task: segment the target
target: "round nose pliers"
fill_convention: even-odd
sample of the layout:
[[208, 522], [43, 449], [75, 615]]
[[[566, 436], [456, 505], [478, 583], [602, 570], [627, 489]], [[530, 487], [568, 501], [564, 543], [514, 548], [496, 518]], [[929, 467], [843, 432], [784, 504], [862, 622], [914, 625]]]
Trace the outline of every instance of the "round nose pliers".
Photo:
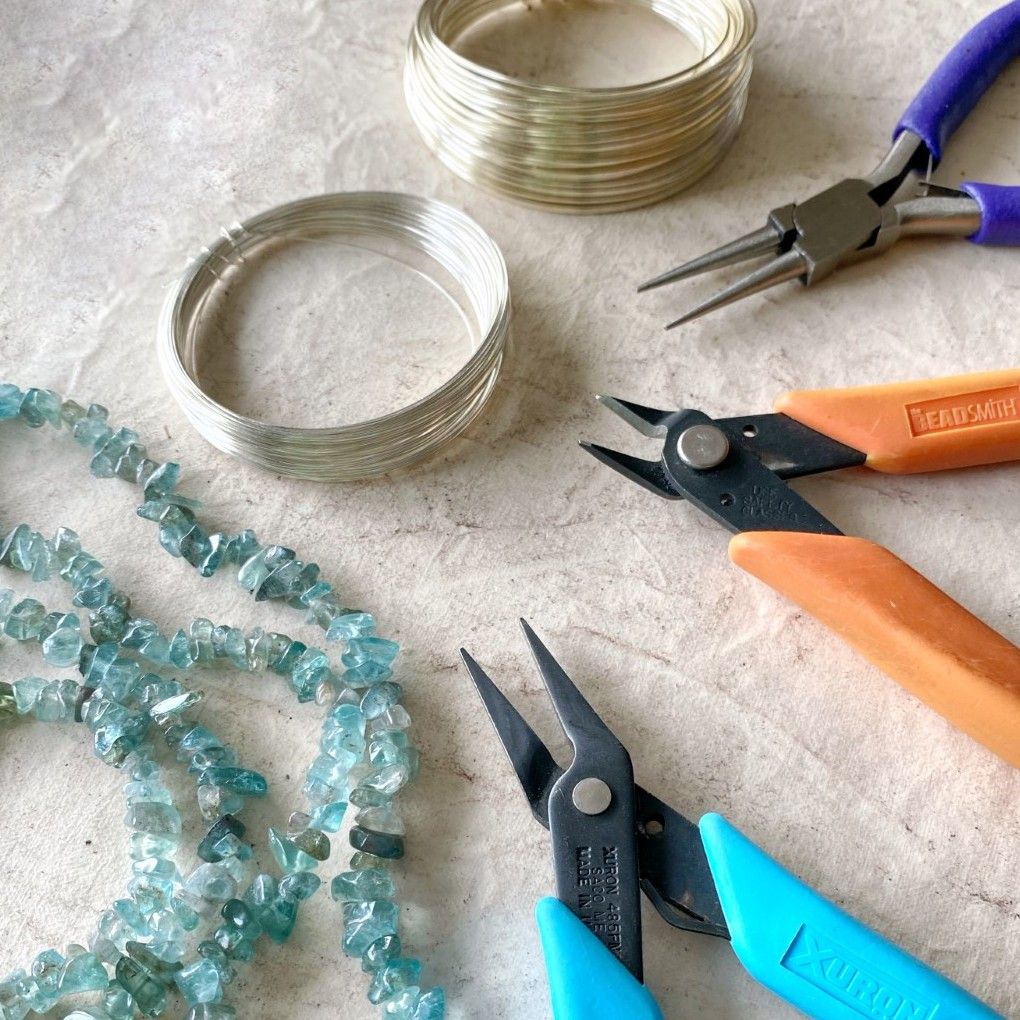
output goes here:
[[[745, 260], [771, 255], [771, 261], [686, 313], [666, 328], [679, 325], [752, 294], [794, 279], [810, 286], [842, 265], [884, 252], [901, 237], [915, 235], [961, 235], [978, 244], [1020, 245], [1020, 187], [965, 181], [958, 190], [932, 184], [930, 178], [949, 139], [997, 77], [1020, 53], [1020, 0], [1012, 0], [972, 28], [947, 55], [911, 103], [897, 125], [892, 146], [877, 168], [867, 177], [845, 179], [802, 202], [784, 205], [770, 211], [765, 226], [646, 282], [638, 290], [646, 290]], [[904, 196], [901, 189], [911, 174], [920, 174]]]

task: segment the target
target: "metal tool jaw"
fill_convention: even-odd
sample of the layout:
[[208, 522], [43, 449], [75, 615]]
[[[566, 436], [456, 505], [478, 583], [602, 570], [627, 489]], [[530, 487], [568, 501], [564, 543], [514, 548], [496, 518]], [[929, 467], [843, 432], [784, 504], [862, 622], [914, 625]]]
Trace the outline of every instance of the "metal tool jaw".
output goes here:
[[[886, 251], [900, 236], [923, 234], [954, 234], [965, 236], [973, 233], [982, 225], [977, 203], [964, 193], [929, 185], [928, 177], [935, 164], [924, 142], [910, 131], [902, 131], [872, 175], [860, 178], [846, 178], [803, 201], [776, 208], [768, 214], [766, 226], [643, 284], [638, 290], [646, 290], [723, 266], [766, 255], [774, 256], [772, 260], [668, 325], [667, 329], [688, 322], [710, 311], [789, 280], [798, 279], [807, 286], [819, 281], [842, 265]], [[925, 172], [925, 177], [904, 202], [890, 202], [912, 172]]]
[[676, 928], [728, 938], [728, 932], [697, 826], [634, 782], [630, 755], [581, 694], [528, 624], [520, 621], [544, 683], [565, 732], [574, 749], [574, 760], [564, 771], [526, 721], [470, 655], [462, 648], [461, 655], [518, 777], [535, 818], [550, 831], [558, 896], [640, 981], [643, 973], [639, 892], [643, 889], [662, 917]]
[[815, 431], [780, 413], [715, 420], [698, 410], [663, 411], [613, 397], [598, 396], [599, 401], [645, 435], [663, 440], [660, 458], [650, 461], [586, 442], [580, 445], [605, 464], [661, 497], [688, 500], [730, 531], [791, 531], [839, 535], [839, 530], [786, 483], [786, 479], [864, 464], [866, 455]]

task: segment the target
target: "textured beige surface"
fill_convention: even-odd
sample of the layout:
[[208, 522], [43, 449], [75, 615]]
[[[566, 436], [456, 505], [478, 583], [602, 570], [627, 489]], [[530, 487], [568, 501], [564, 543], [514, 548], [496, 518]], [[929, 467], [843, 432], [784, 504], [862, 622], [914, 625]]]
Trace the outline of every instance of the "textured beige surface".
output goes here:
[[[635, 282], [758, 224], [765, 211], [843, 174], [870, 170], [906, 101], [955, 38], [994, 4], [977, 0], [951, 4], [763, 0], [759, 53], [745, 129], [721, 170], [688, 193], [654, 209], [608, 218], [568, 219], [510, 206], [452, 178], [419, 143], [403, 105], [399, 72], [415, 0], [341, 0], [300, 4], [6, 0], [0, 37], [0, 198], [4, 257], [0, 274], [0, 376], [104, 403], [141, 432], [156, 456], [178, 458], [218, 526], [251, 526], [300, 550], [407, 647], [401, 671], [427, 765], [407, 804], [411, 848], [400, 877], [408, 947], [451, 995], [451, 1017], [546, 1017], [546, 983], [530, 911], [552, 884], [547, 835], [533, 822], [455, 655], [465, 643], [550, 737], [556, 732], [514, 621], [526, 613], [634, 754], [638, 780], [688, 814], [719, 809], [797, 874], [1012, 1017], [1020, 1017], [1019, 775], [943, 723], [796, 610], [725, 562], [726, 536], [703, 516], [629, 485], [575, 449], [580, 436], [633, 445], [630, 434], [590, 399], [595, 391], [726, 414], [765, 410], [781, 388], [885, 381], [1016, 364], [1017, 253], [916, 241], [806, 293], [793, 285], [666, 335], [661, 323], [714, 286], [712, 279], [637, 298]], [[154, 328], [164, 291], [187, 257], [223, 225], [299, 194], [362, 188], [403, 190], [442, 198], [474, 215], [505, 250], [516, 305], [516, 350], [484, 419], [442, 458], [400, 477], [340, 488], [299, 484], [260, 474], [205, 447], [164, 392], [154, 356]], [[39, 947], [83, 939], [126, 879], [118, 778], [85, 750], [83, 733], [25, 724], [5, 732], [0, 760], [1, 969], [24, 964]], [[852, 472], [799, 486], [844, 528], [887, 544], [1012, 639], [1020, 641], [1019, 466], [899, 479]], [[159, 551], [125, 484], [92, 481], [66, 441], [5, 428], [0, 444], [3, 522], [75, 526], [143, 613], [172, 628], [197, 613], [240, 625], [295, 626], [293, 616], [252, 607], [225, 578], [206, 583]], [[286, 948], [272, 948], [238, 983], [241, 1017], [371, 1016], [362, 973], [337, 953], [338, 909], [319, 895]], [[273, 796], [252, 820], [277, 823], [293, 805], [318, 724], [315, 710], [295, 706], [277, 678], [206, 674], [207, 717], [274, 781]], [[649, 913], [645, 930], [646, 978], [670, 1017], [788, 1017], [793, 1014], [744, 974], [725, 944], [672, 931]], [[306, 416], [297, 386], [319, 378], [312, 397], [340, 402], [361, 335], [335, 337], [284, 315], [275, 320], [281, 351], [261, 376], [267, 411]], [[1013, 66], [953, 142], [941, 179], [1020, 180], [1019, 69]], [[42, 668], [4, 642], [3, 678]]]

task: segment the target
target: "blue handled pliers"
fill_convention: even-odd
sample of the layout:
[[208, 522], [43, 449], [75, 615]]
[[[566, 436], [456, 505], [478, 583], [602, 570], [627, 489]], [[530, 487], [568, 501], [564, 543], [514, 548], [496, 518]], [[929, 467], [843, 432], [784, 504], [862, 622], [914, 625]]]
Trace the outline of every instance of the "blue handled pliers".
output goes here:
[[756, 979], [808, 1015], [826, 1020], [861, 1020], [861, 1016], [897, 1020], [1001, 1020], [997, 1014], [966, 992], [829, 903], [772, 860], [718, 814], [708, 814], [696, 825], [635, 783], [630, 756], [525, 621], [521, 623], [543, 681], [574, 752], [573, 762], [563, 771], [532, 729], [466, 650], [461, 653], [522, 786], [535, 818], [551, 832], [557, 896], [540, 900], [536, 915], [545, 957], [555, 1020], [661, 1020], [661, 1010], [643, 983], [639, 890], [643, 890], [660, 915], [676, 928], [729, 939], [740, 961]]
[[[650, 280], [638, 289], [642, 291], [767, 254], [775, 258], [666, 326], [670, 329], [723, 306], [786, 281], [798, 279], [807, 286], [819, 281], [842, 265], [883, 252], [902, 236], [926, 234], [964, 236], [979, 244], [1020, 245], [1020, 188], [965, 181], [958, 190], [932, 185], [929, 178], [940, 160], [945, 144], [1004, 68], [1020, 54], [1020, 0], [1015, 0], [992, 13], [967, 33], [937, 68], [905, 112], [895, 130], [892, 147], [873, 173], [864, 178], [847, 178], [800, 203], [793, 203], [771, 210], [764, 227]], [[891, 201], [913, 171], [923, 175], [900, 201]]]

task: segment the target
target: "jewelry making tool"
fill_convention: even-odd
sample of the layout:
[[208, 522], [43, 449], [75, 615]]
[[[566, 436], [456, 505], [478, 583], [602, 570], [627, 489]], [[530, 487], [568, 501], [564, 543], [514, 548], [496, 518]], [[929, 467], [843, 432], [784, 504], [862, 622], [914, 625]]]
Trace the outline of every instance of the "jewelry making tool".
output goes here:
[[[331, 856], [331, 835], [341, 829], [349, 804], [358, 810], [347, 838], [354, 851], [349, 869], [335, 876], [329, 891], [342, 908], [341, 951], [360, 960], [369, 982], [368, 998], [392, 1020], [442, 1020], [446, 1007], [443, 989], [420, 987], [421, 963], [402, 954], [391, 864], [404, 855], [404, 825], [396, 798], [418, 773], [419, 755], [407, 736], [410, 718], [402, 705], [402, 686], [392, 679], [398, 643], [379, 637], [371, 614], [347, 608], [314, 564], [246, 529], [235, 533], [215, 532], [197, 519], [198, 503], [179, 493], [180, 465], [151, 460], [134, 430], [110, 425], [107, 409], [62, 398], [54, 391], [0, 384], [0, 421], [4, 429], [53, 427], [83, 447], [92, 476], [135, 483], [142, 492], [138, 516], [155, 523], [162, 548], [204, 577], [230, 572], [255, 601], [285, 603], [318, 628], [335, 654], [259, 627], [247, 632], [199, 617], [171, 634], [141, 615], [72, 530], [60, 527], [51, 539], [21, 523], [0, 538], [0, 564], [37, 582], [59, 578], [71, 586], [73, 613], [49, 612], [39, 601], [0, 588], [0, 632], [7, 639], [38, 648], [49, 665], [81, 673], [79, 680], [24, 677], [0, 684], [0, 727], [20, 715], [57, 723], [81, 722], [92, 733], [96, 757], [125, 773], [131, 874], [126, 894], [101, 915], [85, 950], [72, 938], [73, 951], [44, 950], [25, 968], [0, 979], [0, 1020], [23, 1020], [30, 1013], [47, 1012], [67, 996], [96, 992], [98, 1005], [78, 1003], [73, 1020], [114, 1020], [165, 1014], [178, 991], [188, 1004], [187, 1020], [235, 1020], [237, 1011], [223, 999], [240, 966], [254, 960], [259, 945], [287, 942], [294, 930], [300, 905], [323, 884], [316, 871]], [[239, 762], [238, 753], [193, 715], [205, 695], [178, 678], [185, 672], [216, 663], [248, 673], [276, 674], [300, 701], [328, 708], [302, 790], [306, 807], [264, 836], [277, 868], [258, 872], [240, 815], [247, 799], [266, 796], [267, 780]], [[198, 866], [182, 877], [174, 860], [182, 840], [182, 818], [164, 781], [151, 739], [160, 736], [181, 768], [195, 777], [199, 810], [208, 828], [197, 846]]]
[[824, 623], [923, 702], [1016, 767], [1020, 768], [1020, 650], [887, 550], [863, 538], [848, 537], [786, 483], [792, 478], [857, 466], [904, 474], [1020, 460], [1020, 369], [862, 388], [789, 392], [778, 398], [775, 413], [715, 419], [693, 408], [665, 412], [604, 395], [598, 400], [643, 434], [662, 442], [659, 459], [646, 460], [586, 442], [581, 446], [632, 481], [667, 499], [686, 499], [735, 535], [728, 547], [732, 561], [776, 589]]
[[[847, 178], [800, 203], [793, 203], [771, 210], [765, 226], [641, 285], [642, 291], [750, 259], [771, 255], [771, 261], [669, 324], [668, 329], [771, 287], [796, 278], [809, 287], [843, 265], [882, 253], [901, 237], [924, 235], [962, 236], [978, 244], [1020, 245], [1020, 187], [964, 182], [958, 190], [932, 184], [929, 177], [940, 161], [947, 142], [991, 84], [1020, 53], [1020, 0], [1015, 0], [992, 13], [968, 32], [944, 59], [904, 113], [895, 131], [893, 145], [872, 174], [863, 178]], [[900, 199], [892, 201], [912, 172], [923, 173]]]
[[587, 701], [525, 621], [521, 622], [539, 672], [575, 755], [564, 771], [520, 714], [466, 651], [461, 654], [519, 779], [535, 819], [550, 830], [557, 896], [540, 899], [536, 912], [556, 1020], [661, 1020], [661, 1011], [643, 982], [640, 889], [664, 920], [678, 929], [729, 939], [739, 960], [756, 980], [808, 1015], [825, 1020], [858, 1020], [863, 1015], [901, 1018], [945, 1016], [963, 1020], [990, 1020], [998, 1015], [953, 983], [846, 914], [780, 866], [718, 814], [706, 814], [697, 825], [635, 783], [630, 755]]

